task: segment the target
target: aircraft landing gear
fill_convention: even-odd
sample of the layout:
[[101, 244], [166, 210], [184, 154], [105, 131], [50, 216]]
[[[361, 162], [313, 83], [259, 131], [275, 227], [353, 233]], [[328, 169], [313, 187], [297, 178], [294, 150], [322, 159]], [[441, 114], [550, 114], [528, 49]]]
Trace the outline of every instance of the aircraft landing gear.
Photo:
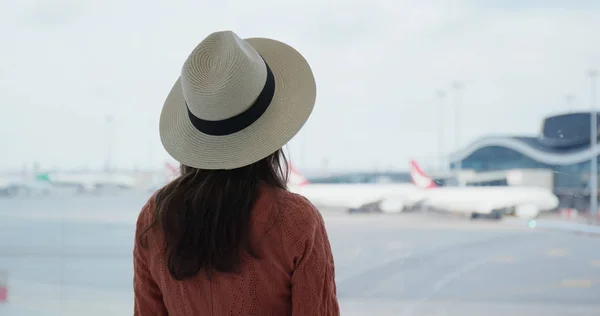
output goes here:
[[495, 210], [490, 214], [490, 218], [494, 220], [501, 220], [503, 217], [504, 212], [503, 211]]
[[500, 220], [503, 218], [504, 212], [500, 210], [493, 210], [489, 215], [485, 215], [478, 213], [471, 213], [470, 218], [472, 220], [474, 220], [482, 218], [486, 218], [494, 220]]

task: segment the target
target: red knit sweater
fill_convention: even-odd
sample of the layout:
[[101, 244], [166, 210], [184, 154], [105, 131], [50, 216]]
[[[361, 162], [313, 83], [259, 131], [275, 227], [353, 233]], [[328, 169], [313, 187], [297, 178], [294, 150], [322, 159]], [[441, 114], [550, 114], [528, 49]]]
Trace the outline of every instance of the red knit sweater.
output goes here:
[[[282, 190], [263, 187], [258, 200], [252, 212], [251, 238], [262, 260], [245, 255], [240, 274], [218, 273], [209, 281], [202, 272], [190, 280], [178, 281], [172, 278], [166, 267], [160, 227], [153, 228], [146, 236], [148, 247], [142, 247], [136, 237], [134, 249], [134, 316], [141, 316], [227, 316], [231, 315], [282, 316], [327, 316], [340, 314], [336, 294], [333, 258], [323, 219], [317, 209], [304, 197]], [[141, 211], [137, 221], [136, 236], [152, 221], [154, 214], [154, 202], [151, 198]]]

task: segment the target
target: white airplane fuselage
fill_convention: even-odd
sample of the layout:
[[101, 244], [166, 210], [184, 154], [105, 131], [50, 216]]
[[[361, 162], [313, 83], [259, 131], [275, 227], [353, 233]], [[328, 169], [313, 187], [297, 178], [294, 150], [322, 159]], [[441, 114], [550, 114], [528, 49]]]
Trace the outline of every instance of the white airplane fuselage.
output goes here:
[[423, 190], [426, 192], [423, 204], [436, 208], [441, 209], [458, 212], [488, 214], [492, 213], [492, 211], [514, 207], [527, 206], [535, 207], [538, 211], [548, 211], [554, 209], [558, 206], [559, 202], [558, 198], [550, 191], [546, 189], [535, 187], [503, 186], [501, 187], [439, 187]]
[[536, 217], [540, 212], [554, 210], [559, 204], [559, 199], [552, 191], [545, 188], [533, 186], [515, 186], [439, 187], [418, 165], [416, 161], [410, 161], [410, 175], [414, 183], [426, 193], [421, 204], [441, 210], [464, 213], [472, 215], [483, 214], [493, 214], [497, 217], [507, 213], [511, 213], [518, 217], [527, 218]]
[[378, 203], [382, 202], [382, 207], [390, 210], [394, 209], [398, 211], [419, 201], [422, 196], [422, 191], [412, 184], [402, 183], [388, 183], [384, 184], [364, 183], [337, 183], [333, 184], [316, 184], [294, 185], [289, 186], [290, 191], [304, 196], [314, 204], [318, 206], [329, 207], [340, 207], [350, 209], [356, 209], [369, 204]]
[[61, 186], [75, 186], [84, 191], [92, 191], [99, 187], [105, 186], [110, 187], [126, 188], [127, 189], [135, 187], [136, 183], [134, 177], [120, 174], [100, 174], [87, 173], [79, 174], [57, 173], [50, 173], [50, 184]]

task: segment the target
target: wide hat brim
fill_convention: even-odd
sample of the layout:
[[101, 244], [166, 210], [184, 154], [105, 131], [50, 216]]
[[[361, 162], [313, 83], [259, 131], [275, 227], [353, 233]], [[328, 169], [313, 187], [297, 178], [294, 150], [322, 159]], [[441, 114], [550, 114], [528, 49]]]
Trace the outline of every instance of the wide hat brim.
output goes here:
[[262, 38], [250, 38], [244, 40], [249, 44], [261, 55], [270, 68], [275, 78], [275, 91], [271, 103], [265, 112], [253, 124], [238, 132], [223, 136], [208, 135], [197, 130], [190, 121], [179, 78], [166, 99], [160, 116], [159, 131], [162, 144], [169, 155], [182, 164], [196, 168], [210, 170], [239, 168], [259, 161], [275, 152], [284, 146], [297, 134], [308, 119], [313, 110], [316, 98], [316, 84], [311, 68], [302, 55], [289, 45], [272, 39]]

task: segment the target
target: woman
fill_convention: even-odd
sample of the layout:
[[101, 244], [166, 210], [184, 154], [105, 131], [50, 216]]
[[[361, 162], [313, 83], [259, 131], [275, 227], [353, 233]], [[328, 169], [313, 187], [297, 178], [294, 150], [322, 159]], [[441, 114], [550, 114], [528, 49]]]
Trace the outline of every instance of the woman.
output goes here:
[[194, 49], [184, 64], [180, 77], [167, 97], [161, 114], [159, 130], [163, 146], [172, 157], [181, 163], [181, 175], [156, 193], [146, 204], [138, 217], [134, 250], [134, 271], [135, 315], [151, 316], [160, 315], [308, 315], [339, 315], [334, 276], [334, 263], [328, 238], [321, 215], [307, 199], [286, 191], [287, 165], [281, 149], [301, 128], [312, 112], [316, 96], [316, 88], [312, 71], [303, 57], [293, 48], [276, 40], [261, 38], [240, 39], [235, 33], [227, 31], [211, 34]]

